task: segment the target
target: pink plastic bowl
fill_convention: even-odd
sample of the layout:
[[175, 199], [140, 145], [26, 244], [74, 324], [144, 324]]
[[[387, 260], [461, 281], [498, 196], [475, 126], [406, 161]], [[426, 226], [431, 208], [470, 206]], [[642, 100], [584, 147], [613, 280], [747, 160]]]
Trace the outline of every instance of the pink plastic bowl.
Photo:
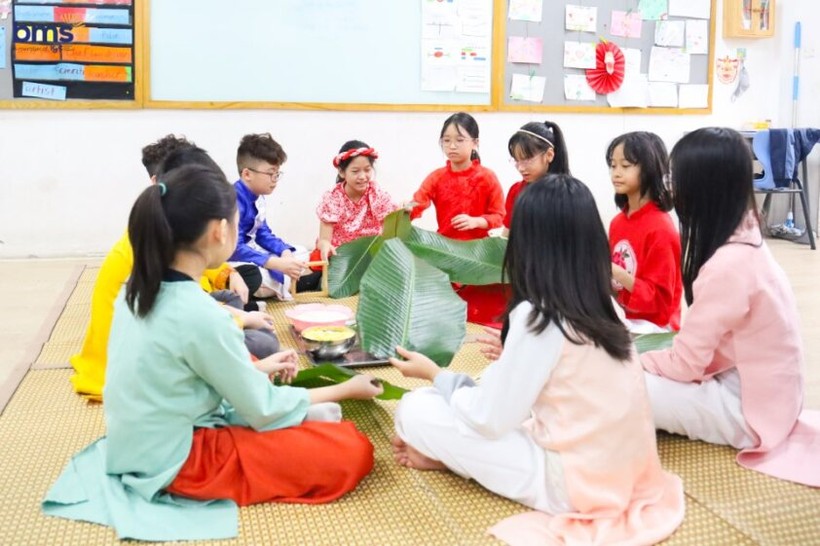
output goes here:
[[348, 307], [341, 305], [331, 305], [317, 303], [313, 304], [301, 304], [285, 311], [285, 315], [291, 322], [297, 332], [301, 332], [303, 329], [314, 326], [342, 326], [347, 324], [354, 316], [353, 311]]

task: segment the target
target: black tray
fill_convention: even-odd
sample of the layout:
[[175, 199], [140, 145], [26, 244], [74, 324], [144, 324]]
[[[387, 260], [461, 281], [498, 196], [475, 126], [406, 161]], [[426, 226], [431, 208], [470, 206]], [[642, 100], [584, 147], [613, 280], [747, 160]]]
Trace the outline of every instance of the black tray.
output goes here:
[[315, 360], [311, 354], [306, 351], [304, 341], [299, 333], [298, 334], [291, 324], [290, 332], [300, 353], [305, 355], [307, 359], [312, 365], [316, 365], [330, 363], [344, 367], [352, 368], [356, 367], [377, 366], [389, 365], [389, 361], [385, 358], [379, 358], [369, 353], [362, 350], [357, 333], [356, 344], [344, 355], [336, 359], [329, 359]]

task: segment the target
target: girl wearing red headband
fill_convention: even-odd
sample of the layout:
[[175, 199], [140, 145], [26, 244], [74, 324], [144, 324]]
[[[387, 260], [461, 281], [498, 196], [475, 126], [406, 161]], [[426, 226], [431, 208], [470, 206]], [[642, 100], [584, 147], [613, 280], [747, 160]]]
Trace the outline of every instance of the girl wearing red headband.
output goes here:
[[324, 194], [316, 210], [320, 223], [320, 233], [313, 259], [319, 258], [324, 261], [331, 255], [335, 254], [335, 248], [360, 237], [376, 235], [381, 234], [383, 219], [397, 207], [388, 193], [377, 185], [374, 179], [374, 164], [379, 153], [362, 141], [352, 140], [345, 143], [333, 160], [333, 165], [337, 170], [336, 186]]

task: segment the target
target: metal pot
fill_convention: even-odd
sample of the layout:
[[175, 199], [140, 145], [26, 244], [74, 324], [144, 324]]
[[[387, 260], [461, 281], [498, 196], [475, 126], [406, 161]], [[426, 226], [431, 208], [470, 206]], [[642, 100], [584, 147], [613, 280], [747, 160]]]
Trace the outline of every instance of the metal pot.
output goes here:
[[342, 339], [329, 341], [320, 341], [309, 339], [309, 333], [310, 329], [307, 329], [303, 334], [307, 333], [308, 336], [302, 336], [306, 352], [315, 360], [332, 360], [340, 358], [348, 352], [355, 345], [356, 339], [355, 331], [351, 330], [351, 336]]

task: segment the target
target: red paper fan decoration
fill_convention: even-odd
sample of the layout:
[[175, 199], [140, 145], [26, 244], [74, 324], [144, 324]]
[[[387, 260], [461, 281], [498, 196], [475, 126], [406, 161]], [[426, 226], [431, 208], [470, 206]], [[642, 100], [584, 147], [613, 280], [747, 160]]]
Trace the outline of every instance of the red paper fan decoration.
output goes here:
[[608, 94], [618, 89], [621, 85], [624, 79], [625, 61], [624, 54], [616, 44], [603, 40], [596, 46], [596, 68], [586, 70], [586, 79], [591, 88], [599, 94]]

